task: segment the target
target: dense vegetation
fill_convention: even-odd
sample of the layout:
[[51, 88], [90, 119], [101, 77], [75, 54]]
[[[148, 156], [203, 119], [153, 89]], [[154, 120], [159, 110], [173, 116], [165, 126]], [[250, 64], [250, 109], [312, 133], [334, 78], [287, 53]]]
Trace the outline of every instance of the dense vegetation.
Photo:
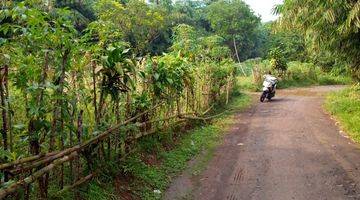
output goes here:
[[289, 30], [297, 30], [302, 36], [306, 42], [308, 48], [309, 56], [315, 57], [315, 60], [321, 60], [321, 57], [326, 57], [328, 63], [335, 63], [339, 61], [345, 62], [350, 65], [354, 77], [358, 79], [360, 78], [360, 60], [360, 53], [359, 49], [360, 41], [360, 2], [352, 0], [333, 1], [319, 0], [307, 0], [303, 1], [291, 0], [285, 0], [283, 4], [276, 7], [275, 11], [281, 15], [281, 16], [277, 23], [282, 29]]
[[[78, 187], [104, 171], [109, 163], [128, 163], [116, 170], [126, 173], [146, 172], [128, 166], [132, 158], [124, 159], [138, 147], [146, 146], [149, 135], [164, 132], [189, 124], [194, 124], [196, 120], [207, 121], [214, 106], [229, 103], [233, 91], [238, 92], [236, 76], [240, 74], [241, 85], [253, 89], [257, 88], [265, 71], [272, 70], [281, 78], [281, 87], [317, 84], [342, 84], [351, 82], [349, 75], [359, 81], [360, 3], [352, 0], [336, 1], [317, 0], [309, 1], [286, 0], [274, 9], [280, 16], [279, 20], [264, 24], [242, 0], [214, 1], [183, 0], [179, 1], [161, 0], [144, 1], [138, 0], [16, 0], [0, 2], [0, 106], [1, 110], [0, 183], [0, 198], [7, 197], [30, 199], [56, 197], [86, 199], [86, 191], [91, 190], [91, 185], [81, 192]], [[153, 173], [143, 179], [149, 188], [164, 187], [163, 182], [154, 182]], [[194, 153], [187, 153], [182, 164]], [[163, 176], [171, 170], [166, 168], [161, 172]], [[148, 151], [153, 145], [149, 146], [143, 150]], [[169, 134], [170, 139], [178, 139]]]
[[75, 188], [96, 176], [109, 163], [118, 162], [135, 149], [137, 140], [151, 134], [162, 131], [167, 131], [190, 120], [207, 120], [207, 115], [216, 104], [228, 104], [234, 86], [236, 70], [233, 58], [244, 60], [256, 54], [257, 37], [249, 38], [237, 31], [244, 30], [254, 35], [260, 24], [259, 18], [241, 1], [228, 2], [228, 17], [236, 19], [239, 10], [247, 16], [242, 23], [230, 28], [217, 26], [215, 20], [219, 17], [212, 15], [221, 5], [198, 1], [181, 1], [174, 4], [164, 1], [146, 3], [140, 0], [122, 1], [109, 0], [93, 1], [55, 1], [28, 0], [24, 1], [6, 1], [1, 3], [0, 21], [1, 83], [0, 91], [2, 115], [0, 160], [2, 164], [0, 177], [1, 183], [0, 198], [9, 197], [29, 199], [36, 198], [60, 197], [75, 189], [74, 197], [79, 199], [84, 195]]

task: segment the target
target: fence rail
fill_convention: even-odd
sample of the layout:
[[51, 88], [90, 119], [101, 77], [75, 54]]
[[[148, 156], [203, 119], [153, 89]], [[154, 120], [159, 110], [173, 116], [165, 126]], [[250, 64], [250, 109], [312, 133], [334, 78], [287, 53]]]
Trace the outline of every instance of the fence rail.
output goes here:
[[[90, 180], [98, 174], [99, 167], [93, 166], [95, 158], [89, 159], [89, 155], [96, 153], [100, 157], [105, 155], [104, 149], [99, 150], [105, 141], [115, 134], [122, 127], [127, 125], [160, 106], [162, 104], [158, 104], [151, 109], [143, 112], [112, 127], [101, 133], [93, 138], [72, 147], [60, 151], [56, 151], [45, 154], [36, 155], [0, 165], [0, 171], [7, 174], [12, 177], [12, 183], [2, 187], [0, 190], [0, 199], [3, 199], [7, 197], [13, 197], [18, 198], [16, 192], [23, 188], [25, 192], [24, 199], [30, 199], [29, 188], [30, 185], [37, 181], [39, 184], [39, 197], [45, 199], [48, 197], [48, 187], [50, 175], [57, 167], [64, 166], [65, 163], [73, 162], [77, 163], [74, 171], [73, 163], [70, 164], [73, 170], [72, 172], [76, 177], [71, 184], [62, 187], [56, 194], [59, 195], [75, 188]], [[178, 114], [161, 119], [151, 120], [137, 124], [140, 127], [159, 122], [163, 122], [176, 119], [173, 123], [179, 123], [184, 122], [187, 120], [208, 120], [212, 117], [204, 117], [213, 107], [211, 105], [208, 109], [199, 115], [194, 113]], [[145, 136], [158, 132], [155, 128], [154, 130], [143, 131], [132, 136], [128, 136], [125, 140], [127, 144]], [[80, 164], [81, 156], [86, 159], [91, 172], [84, 176], [80, 169]], [[111, 143], [109, 143], [109, 151], [111, 148]], [[118, 146], [115, 142], [114, 147]], [[93, 145], [98, 147], [96, 149]]]

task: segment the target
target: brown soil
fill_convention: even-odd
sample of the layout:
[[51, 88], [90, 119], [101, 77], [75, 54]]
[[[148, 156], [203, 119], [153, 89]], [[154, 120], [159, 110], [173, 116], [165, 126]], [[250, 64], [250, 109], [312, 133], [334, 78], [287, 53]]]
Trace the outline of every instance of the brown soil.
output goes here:
[[211, 199], [244, 200], [254, 199], [259, 200], [268, 200], [312, 199], [317, 200], [360, 199], [360, 190], [359, 186], [360, 180], [360, 152], [359, 145], [354, 143], [343, 135], [339, 134], [339, 129], [322, 108], [323, 97], [326, 92], [342, 88], [333, 86], [325, 86], [302, 89], [280, 90], [272, 102], [258, 103], [246, 112], [236, 114], [237, 121], [225, 137], [223, 143], [216, 149], [214, 157], [209, 163], [205, 171], [200, 175], [195, 177], [186, 171], [176, 179], [165, 194], [165, 199], [202, 199], [207, 200]]

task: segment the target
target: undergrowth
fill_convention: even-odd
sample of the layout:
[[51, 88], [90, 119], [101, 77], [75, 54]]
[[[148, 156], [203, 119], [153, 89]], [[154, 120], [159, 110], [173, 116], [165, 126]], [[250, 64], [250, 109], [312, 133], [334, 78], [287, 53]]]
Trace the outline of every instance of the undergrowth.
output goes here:
[[[210, 124], [196, 124], [194, 128], [189, 131], [178, 132], [177, 130], [161, 133], [143, 138], [137, 145], [137, 151], [131, 155], [120, 165], [110, 166], [116, 172], [123, 175], [129, 184], [127, 190], [134, 198], [147, 199], [160, 199], [173, 178], [187, 168], [189, 160], [202, 153], [201, 159], [192, 167], [192, 174], [197, 175], [206, 167], [207, 163], [212, 157], [213, 151], [218, 144], [226, 129], [233, 121], [233, 113], [250, 106], [251, 99], [248, 95], [242, 94], [237, 94], [229, 104], [224, 108], [220, 108], [216, 111], [222, 110], [223, 114], [212, 120]], [[93, 181], [89, 184], [86, 196], [89, 199], [116, 199], [117, 194], [116, 189], [110, 177], [117, 176], [108, 171]]]
[[[345, 70], [340, 71], [336, 68], [332, 71], [326, 72], [322, 71], [319, 67], [313, 64], [309, 63], [291, 62], [287, 64], [289, 66], [285, 74], [281, 76], [275, 73], [275, 75], [279, 80], [278, 84], [278, 88], [303, 87], [315, 85], [347, 85], [352, 83], [352, 80]], [[246, 76], [238, 77], [238, 81], [241, 88], [250, 91], [261, 91], [262, 87], [262, 76], [270, 70], [269, 65], [266, 65], [266, 61], [262, 61], [261, 64], [253, 64], [254, 67], [256, 67], [255, 73], [259, 73]]]
[[326, 98], [325, 107], [340, 123], [342, 128], [346, 131], [353, 140], [360, 143], [360, 87], [360, 83], [344, 90], [337, 92], [330, 93]]

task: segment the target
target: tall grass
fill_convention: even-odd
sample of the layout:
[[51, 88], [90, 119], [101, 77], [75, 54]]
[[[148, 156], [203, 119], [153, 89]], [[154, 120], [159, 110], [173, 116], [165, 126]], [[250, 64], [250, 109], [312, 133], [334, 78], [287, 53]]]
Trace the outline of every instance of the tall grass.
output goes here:
[[353, 140], [360, 143], [360, 84], [358, 84], [339, 92], [334, 92], [328, 95], [325, 104], [325, 108], [332, 114], [333, 114], [340, 123], [342, 128], [346, 131]]

